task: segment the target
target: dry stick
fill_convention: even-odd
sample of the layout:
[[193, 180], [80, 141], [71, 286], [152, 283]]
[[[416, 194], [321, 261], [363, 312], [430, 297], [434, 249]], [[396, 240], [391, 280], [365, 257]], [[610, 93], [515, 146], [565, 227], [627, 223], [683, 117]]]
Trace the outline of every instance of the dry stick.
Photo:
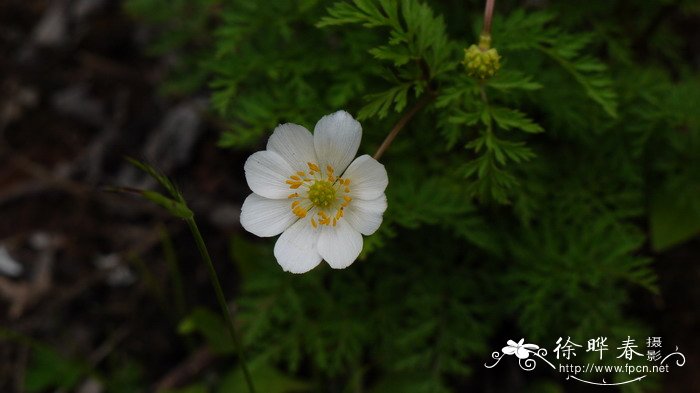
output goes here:
[[408, 112], [404, 114], [394, 126], [378, 149], [373, 158], [378, 161], [391, 144], [397, 135], [405, 126], [415, 114], [427, 105], [431, 101], [435, 98], [435, 93], [431, 92], [427, 92]]

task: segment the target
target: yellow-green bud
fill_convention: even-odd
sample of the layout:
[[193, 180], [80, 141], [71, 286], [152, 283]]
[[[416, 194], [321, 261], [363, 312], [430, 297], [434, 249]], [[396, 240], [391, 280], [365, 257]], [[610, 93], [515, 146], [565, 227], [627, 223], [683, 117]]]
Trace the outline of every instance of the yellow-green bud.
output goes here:
[[463, 63], [467, 70], [468, 75], [480, 79], [487, 79], [493, 77], [500, 67], [500, 56], [495, 48], [489, 48], [490, 44], [490, 37], [482, 36], [480, 40], [479, 46], [475, 45], [471, 45], [468, 49], [465, 49], [465, 57]]

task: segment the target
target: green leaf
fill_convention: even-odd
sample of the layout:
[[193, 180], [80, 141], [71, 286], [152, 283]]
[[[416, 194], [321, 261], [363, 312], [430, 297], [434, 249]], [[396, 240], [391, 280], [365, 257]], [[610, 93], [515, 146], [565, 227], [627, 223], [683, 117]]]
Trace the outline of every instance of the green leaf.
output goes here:
[[354, 4], [343, 2], [338, 2], [328, 9], [329, 16], [323, 17], [315, 26], [322, 27], [349, 24], [360, 23], [365, 27], [375, 27], [391, 25], [391, 19], [384, 16], [380, 10], [374, 5], [372, 1], [362, 0], [353, 0]]
[[393, 373], [382, 378], [369, 390], [369, 393], [385, 393], [406, 392], [413, 391], [417, 385], [424, 384], [425, 382], [430, 376], [419, 372], [405, 372], [403, 373]]
[[[540, 49], [560, 64], [584, 89], [589, 98], [597, 102], [610, 117], [617, 118], [617, 95], [612, 87], [612, 82], [608, 75], [604, 73], [608, 68], [600, 61], [591, 57], [574, 58], [571, 53], [561, 48], [555, 49], [550, 49], [543, 46]], [[566, 57], [562, 54], [571, 56]]]
[[533, 156], [526, 147], [517, 145], [509, 147], [504, 141], [498, 139], [490, 133], [486, 133], [468, 144], [466, 147], [478, 153], [483, 152], [477, 157], [466, 163], [460, 168], [465, 178], [471, 178], [472, 182], [468, 185], [467, 189], [470, 196], [477, 197], [483, 201], [495, 201], [499, 203], [510, 203], [509, 197], [513, 189], [520, 184], [515, 177], [503, 166], [506, 161], [506, 154], [504, 148], [509, 150], [522, 149], [526, 153], [519, 153], [529, 157]]
[[[435, 16], [431, 8], [426, 4], [413, 0], [394, 1], [390, 0], [382, 0], [378, 2], [367, 0], [355, 0], [351, 3], [345, 2], [339, 2], [328, 9], [328, 16], [322, 18], [316, 27], [322, 27], [349, 24], [361, 24], [365, 27], [387, 27], [391, 29], [389, 46], [404, 46], [413, 58], [424, 58], [435, 72], [441, 68], [441, 63], [447, 60], [448, 54], [446, 50], [448, 42], [444, 20], [439, 16]], [[388, 47], [382, 47], [381, 52], [389, 51]]]
[[608, 115], [613, 118], [617, 118], [617, 94], [613, 89], [612, 82], [607, 72], [607, 67], [599, 60], [585, 54], [593, 37], [591, 34], [568, 34], [555, 27], [550, 26], [555, 16], [550, 12], [540, 12], [526, 13], [519, 9], [509, 15], [506, 20], [499, 23], [494, 23], [493, 41], [499, 43], [499, 47], [508, 50], [529, 50], [538, 49], [543, 53], [555, 60], [565, 71], [569, 73], [584, 90], [587, 96], [599, 104]]
[[193, 213], [187, 206], [184, 202], [177, 201], [166, 197], [158, 192], [146, 190], [141, 192], [141, 195], [145, 198], [158, 205], [164, 208], [171, 214], [177, 217], [185, 219], [191, 218], [193, 217]]
[[25, 376], [25, 388], [29, 393], [46, 391], [48, 389], [57, 389], [72, 390], [76, 385], [88, 372], [88, 368], [84, 364], [68, 359], [49, 347], [37, 344], [32, 346], [33, 350], [32, 355], [32, 359]]
[[131, 157], [126, 157], [125, 159], [134, 166], [139, 169], [146, 173], [159, 183], [162, 187], [166, 189], [170, 195], [174, 198], [178, 198], [180, 194], [175, 185], [167, 177], [151, 166], [138, 160]]
[[363, 248], [357, 260], [366, 260], [372, 253], [381, 249], [386, 243], [390, 239], [396, 236], [396, 232], [392, 225], [392, 223], [389, 218], [385, 216], [383, 223], [375, 233], [363, 238]]
[[662, 189], [657, 191], [652, 195], [649, 215], [651, 240], [652, 246], [655, 251], [660, 252], [682, 243], [700, 234], [700, 215], [696, 209], [685, 208], [683, 204], [678, 203], [676, 195]]
[[501, 107], [495, 107], [495, 106], [488, 109], [492, 117], [500, 127], [506, 130], [516, 128], [529, 133], [538, 133], [544, 131], [542, 127], [530, 119], [523, 113], [517, 110]]
[[525, 74], [519, 71], [504, 69], [500, 69], [496, 76], [487, 81], [487, 85], [490, 87], [503, 92], [508, 92], [512, 90], [520, 90], [531, 91], [543, 88], [540, 83], [534, 82], [532, 76]]
[[406, 106], [407, 100], [407, 96], [412, 84], [406, 83], [394, 87], [384, 92], [371, 94], [364, 98], [370, 102], [359, 111], [357, 116], [358, 120], [362, 120], [374, 116], [381, 118], [385, 117], [393, 104], [395, 110], [399, 112]]
[[[179, 218], [188, 219], [193, 217], [193, 213], [188, 207], [180, 192], [170, 180], [151, 166], [129, 157], [125, 158], [133, 165], [149, 175], [168, 191], [172, 198], [167, 197], [156, 191], [144, 190], [125, 190], [128, 191], [134, 191], [154, 203], [166, 209], [171, 214]], [[121, 190], [117, 188], [116, 190]]]
[[[255, 384], [256, 391], [268, 393], [296, 393], [316, 391], [309, 382], [294, 378], [281, 372], [274, 367], [260, 360], [249, 363], [251, 377]], [[247, 387], [244, 376], [241, 369], [237, 367], [223, 377], [217, 390], [218, 393], [226, 393], [247, 392]]]
[[517, 8], [514, 12], [510, 13], [507, 17], [503, 18], [496, 16], [496, 21], [493, 25], [493, 42], [497, 44], [499, 49], [510, 50], [525, 50], [535, 48], [541, 43], [549, 41], [557, 33], [554, 31], [549, 31], [544, 27], [553, 20], [555, 16], [552, 12], [543, 11], [526, 13], [522, 8]]
[[229, 249], [229, 254], [231, 258], [235, 263], [239, 272], [244, 286], [248, 283], [248, 279], [267, 271], [271, 270], [278, 271], [279, 267], [275, 259], [269, 243], [265, 242], [254, 242], [249, 240], [243, 236], [237, 234], [232, 237]]
[[448, 119], [450, 123], [457, 124], [463, 124], [468, 126], [472, 126], [476, 124], [480, 121], [482, 117], [482, 111], [468, 113], [463, 111], [459, 111]]
[[184, 334], [200, 333], [205, 339], [211, 350], [220, 354], [226, 354], [235, 353], [235, 347], [225, 324], [222, 320], [219, 315], [206, 308], [199, 307], [194, 309], [190, 315], [180, 322], [178, 329], [179, 333]]
[[393, 219], [404, 227], [416, 228], [423, 224], [438, 224], [445, 219], [472, 212], [474, 208], [468, 201], [466, 195], [458, 185], [457, 179], [435, 176], [423, 180], [419, 183], [411, 180], [406, 180], [392, 190], [389, 196]]
[[369, 51], [374, 57], [380, 60], [387, 60], [392, 61], [395, 66], [401, 66], [407, 63], [411, 60], [411, 55], [406, 48], [402, 47], [390, 46], [379, 46], [381, 47], [374, 48]]

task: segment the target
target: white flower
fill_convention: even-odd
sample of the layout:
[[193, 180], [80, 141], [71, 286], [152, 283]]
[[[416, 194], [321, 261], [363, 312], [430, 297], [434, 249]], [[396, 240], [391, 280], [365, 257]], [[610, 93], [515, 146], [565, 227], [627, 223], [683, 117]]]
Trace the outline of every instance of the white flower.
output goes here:
[[243, 203], [240, 221], [246, 230], [258, 236], [269, 237], [282, 233], [274, 246], [274, 255], [284, 270], [294, 273], [303, 273], [315, 268], [323, 258], [332, 268], [341, 269], [351, 265], [361, 252], [363, 243], [362, 235], [370, 235], [379, 228], [387, 203], [384, 191], [389, 183], [385, 167], [367, 154], [353, 160], [360, 144], [362, 129], [358, 121], [343, 110], [320, 118], [315, 127], [313, 136], [305, 127], [290, 123], [279, 125], [268, 140], [267, 150], [257, 152], [250, 156], [244, 166], [247, 183], [253, 192]]

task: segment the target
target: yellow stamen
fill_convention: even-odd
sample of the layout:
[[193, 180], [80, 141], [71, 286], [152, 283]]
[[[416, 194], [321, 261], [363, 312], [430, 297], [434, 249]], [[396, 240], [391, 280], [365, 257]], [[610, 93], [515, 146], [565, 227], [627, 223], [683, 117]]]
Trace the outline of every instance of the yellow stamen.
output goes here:
[[291, 189], [295, 189], [300, 187], [302, 185], [302, 181], [288, 180], [287, 179], [286, 184], [289, 184]]
[[299, 194], [297, 193], [293, 193], [289, 195], [288, 194], [288, 198], [291, 198], [289, 199], [299, 197]]
[[335, 217], [333, 220], [333, 224], [331, 224], [335, 227], [337, 223], [337, 219]]
[[300, 206], [297, 206], [293, 211], [294, 214], [301, 218], [303, 218], [306, 216], [307, 212], [307, 211]]
[[311, 223], [313, 227], [313, 228], [317, 228], [317, 226], [318, 226], [316, 222], [312, 217], [311, 219]]
[[329, 225], [330, 223], [330, 217], [329, 217], [322, 211], [321, 211], [318, 213], [320, 217], [321, 217], [318, 222], [321, 225]]
[[320, 172], [320, 168], [315, 164], [310, 162], [307, 162], [308, 167], [313, 171]]
[[294, 201], [292, 204], [292, 208], [294, 208], [300, 204], [300, 201]]
[[307, 176], [306, 175], [306, 173], [302, 171], [297, 171], [296, 174], [301, 177]]
[[302, 179], [299, 176], [293, 175], [289, 177], [294, 180], [300, 181]]

